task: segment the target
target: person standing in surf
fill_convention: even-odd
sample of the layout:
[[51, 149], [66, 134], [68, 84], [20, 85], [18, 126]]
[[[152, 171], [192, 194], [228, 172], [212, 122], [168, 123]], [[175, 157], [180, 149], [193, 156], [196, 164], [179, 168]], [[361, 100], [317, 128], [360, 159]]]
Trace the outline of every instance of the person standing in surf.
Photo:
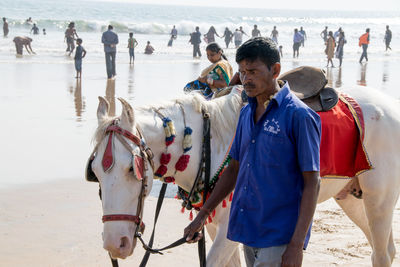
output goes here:
[[66, 53], [68, 51], [70, 56], [73, 52], [75, 48], [75, 37], [78, 38], [80, 38], [79, 37], [76, 32], [75, 28], [75, 24], [74, 22], [70, 22], [65, 32], [65, 36], [64, 40], [66, 41], [67, 45]]
[[133, 39], [133, 32], [131, 32], [130, 34], [129, 32], [128, 46], [127, 46], [129, 50], [130, 62], [130, 64], [134, 63], [135, 56], [134, 53], [134, 49], [138, 44], [138, 43], [134, 37]]
[[3, 33], [4, 37], [8, 37], [7, 36], [9, 32], [9, 28], [8, 23], [5, 17], [3, 17]]
[[193, 45], [193, 55], [194, 59], [198, 54], [198, 57], [201, 57], [202, 56], [200, 51], [201, 35], [200, 31], [198, 26], [196, 26], [195, 30], [196, 31], [190, 34], [190, 38], [189, 42]]
[[81, 38], [78, 38], [77, 41], [77, 45], [74, 60], [75, 61], [76, 77], [77, 79], [81, 79], [82, 73], [82, 60], [86, 55], [86, 50], [81, 46], [82, 42], [83, 42]]
[[108, 29], [108, 30], [103, 33], [102, 36], [102, 43], [104, 44], [104, 48], [106, 64], [107, 78], [110, 79], [116, 75], [116, 61], [115, 63], [116, 55], [116, 47], [119, 42], [118, 37], [118, 35], [114, 32], [113, 31], [113, 26], [109, 24]]
[[224, 38], [225, 44], [226, 44], [226, 48], [228, 48], [231, 41], [232, 41], [233, 33], [228, 29], [230, 28], [226, 27], [224, 33], [224, 35], [220, 38]]

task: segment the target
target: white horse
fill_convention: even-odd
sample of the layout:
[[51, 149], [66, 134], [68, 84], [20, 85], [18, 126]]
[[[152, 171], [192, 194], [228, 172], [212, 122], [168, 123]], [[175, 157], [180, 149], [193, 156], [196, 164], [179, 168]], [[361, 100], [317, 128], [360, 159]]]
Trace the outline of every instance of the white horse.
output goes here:
[[[385, 267], [390, 266], [396, 253], [392, 233], [392, 214], [400, 192], [400, 166], [399, 162], [400, 141], [400, 112], [399, 103], [377, 91], [366, 87], [358, 87], [345, 92], [353, 97], [362, 106], [365, 123], [365, 136], [364, 143], [374, 169], [358, 176], [364, 199], [357, 199], [351, 196], [337, 202], [353, 222], [360, 227], [366, 236], [373, 250], [372, 257], [373, 266]], [[201, 110], [204, 106], [211, 115], [211, 146], [212, 150], [211, 173], [215, 174], [222, 161], [234, 134], [239, 112], [242, 106], [239, 89], [234, 88], [229, 95], [206, 102], [202, 97], [195, 95], [186, 96], [159, 106], [133, 109], [126, 101], [122, 100], [123, 108], [119, 121], [120, 127], [137, 135], [137, 125], [142, 129], [145, 141], [154, 153], [155, 170], [159, 167], [160, 154], [165, 151], [165, 136], [161, 120], [154, 110], [154, 107], [174, 122], [177, 134], [175, 142], [169, 148], [172, 158], [168, 166], [167, 176], [174, 176], [176, 183], [188, 192], [194, 181], [201, 157], [202, 134], [203, 120]], [[109, 172], [104, 172], [100, 162], [107, 145], [106, 128], [116, 119], [108, 116], [108, 103], [104, 98], [100, 98], [97, 114], [99, 125], [95, 135], [97, 146], [97, 154], [91, 166], [100, 182], [102, 193], [103, 214], [135, 214], [140, 193], [140, 182], [132, 177], [130, 170], [132, 154], [116, 139], [114, 146], [115, 165]], [[206, 227], [213, 243], [207, 256], [207, 266], [240, 266], [238, 244], [226, 238], [230, 205], [228, 200], [228, 206], [224, 209], [221, 204], [216, 209], [216, 215]], [[103, 246], [115, 258], [126, 258], [132, 254], [136, 243], [134, 233], [136, 226], [133, 222], [121, 221], [108, 221], [104, 223]], [[174, 175], [174, 164], [183, 152], [182, 145], [184, 126], [184, 117], [177, 102], [183, 104], [187, 125], [193, 129], [192, 140], [193, 148], [189, 152], [191, 159], [187, 169]], [[351, 180], [335, 179], [322, 179], [318, 202], [324, 201], [338, 194]], [[152, 172], [150, 168], [147, 172], [149, 179], [149, 191], [152, 183]], [[139, 149], [134, 143], [131, 148]]]

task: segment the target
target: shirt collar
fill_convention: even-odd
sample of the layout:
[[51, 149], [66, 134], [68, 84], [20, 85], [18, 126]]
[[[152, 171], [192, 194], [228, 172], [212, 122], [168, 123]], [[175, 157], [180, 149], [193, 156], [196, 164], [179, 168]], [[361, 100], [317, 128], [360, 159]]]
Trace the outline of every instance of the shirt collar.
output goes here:
[[[271, 101], [274, 101], [278, 106], [279, 107], [283, 101], [290, 92], [290, 88], [288, 83], [286, 80], [285, 83], [277, 93]], [[248, 97], [249, 105], [250, 103], [252, 107], [256, 105], [256, 98], [254, 97]]]

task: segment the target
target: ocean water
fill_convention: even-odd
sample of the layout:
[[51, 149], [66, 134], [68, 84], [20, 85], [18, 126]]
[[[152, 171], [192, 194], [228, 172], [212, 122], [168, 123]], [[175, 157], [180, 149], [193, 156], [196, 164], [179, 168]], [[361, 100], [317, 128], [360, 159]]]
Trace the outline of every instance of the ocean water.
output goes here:
[[[25, 23], [26, 18], [31, 17], [41, 30], [45, 28], [47, 32], [46, 36], [41, 35], [33, 36], [33, 49], [42, 57], [33, 59], [37, 61], [65, 62], [64, 52], [66, 47], [64, 40], [64, 32], [69, 22], [74, 20], [77, 32], [84, 41], [83, 45], [89, 53], [86, 61], [95, 62], [103, 61], [103, 48], [100, 41], [101, 32], [105, 30], [108, 24], [112, 24], [120, 39], [120, 43], [118, 47], [120, 59], [125, 63], [128, 59], [128, 52], [126, 46], [129, 32], [134, 32], [139, 44], [136, 50], [137, 55], [143, 54], [146, 42], [150, 41], [156, 50], [157, 59], [139, 56], [138, 61], [155, 60], [173, 60], [184, 61], [191, 60], [192, 47], [188, 42], [190, 34], [197, 25], [204, 35], [212, 24], [218, 32], [222, 37], [225, 26], [233, 31], [240, 26], [250, 35], [254, 24], [257, 24], [262, 36], [270, 36], [273, 26], [277, 26], [279, 33], [279, 45], [283, 45], [284, 59], [292, 56], [292, 38], [294, 29], [303, 26], [307, 34], [306, 46], [299, 51], [303, 60], [325, 59], [323, 42], [319, 35], [325, 26], [334, 32], [341, 26], [345, 32], [347, 41], [345, 48], [345, 58], [356, 61], [359, 57], [361, 50], [358, 45], [358, 38], [368, 26], [371, 30], [371, 42], [368, 52], [376, 58], [383, 58], [388, 55], [384, 51], [384, 41], [385, 25], [390, 25], [393, 35], [391, 57], [400, 58], [400, 38], [395, 38], [400, 30], [400, 14], [397, 8], [392, 9], [397, 11], [378, 12], [374, 11], [365, 12], [285, 10], [249, 9], [237, 8], [173, 6], [151, 5], [113, 2], [109, 1], [77, 0], [64, 1], [58, 0], [1, 0], [0, 5], [0, 11], [1, 17], [7, 17], [10, 25], [10, 37], [6, 39], [0, 39], [0, 61], [16, 60], [11, 56], [15, 50], [12, 42], [13, 36], [22, 35], [32, 36], [29, 32], [31, 25]], [[179, 37], [174, 43], [173, 47], [167, 47], [170, 30], [174, 24], [177, 28]], [[231, 48], [225, 51], [230, 57], [234, 57], [235, 49]], [[225, 48], [224, 40], [217, 38], [217, 42]], [[202, 49], [206, 44], [202, 42]]]

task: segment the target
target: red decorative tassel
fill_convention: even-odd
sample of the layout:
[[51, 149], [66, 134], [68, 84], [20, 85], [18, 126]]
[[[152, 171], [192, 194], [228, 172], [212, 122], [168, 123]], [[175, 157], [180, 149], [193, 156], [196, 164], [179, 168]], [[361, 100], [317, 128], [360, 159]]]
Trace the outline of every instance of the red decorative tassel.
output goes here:
[[175, 137], [174, 135], [171, 139], [170, 137], [170, 140], [166, 140], [165, 144], [166, 142], [166, 146], [168, 146], [172, 144], [174, 141]]
[[216, 212], [215, 208], [212, 213], [212, 217], [215, 217]]
[[181, 209], [181, 213], [184, 213], [185, 209], [185, 207], [182, 207]]
[[175, 195], [174, 199], [178, 199], [178, 195]]
[[175, 180], [175, 178], [171, 176], [166, 177], [164, 178], [164, 182], [169, 183], [176, 181]]
[[212, 223], [212, 217], [210, 215], [208, 218], [208, 223]]
[[163, 165], [168, 165], [169, 161], [170, 163], [171, 158], [171, 154], [169, 153], [166, 154], [164, 153], [161, 154], [160, 163]]
[[191, 222], [193, 219], [193, 213], [191, 210], [190, 213], [189, 218]]
[[183, 154], [185, 155], [181, 155], [181, 156], [175, 165], [175, 169], [178, 171], [184, 171], [187, 167], [190, 159], [190, 155]]
[[229, 201], [231, 202], [233, 198], [233, 192], [230, 193]]
[[227, 204], [225, 198], [222, 203], [222, 207], [225, 208], [227, 207]]
[[163, 177], [167, 171], [169, 169], [164, 165], [160, 165], [156, 172], [155, 173], [156, 176], [159, 177]]

